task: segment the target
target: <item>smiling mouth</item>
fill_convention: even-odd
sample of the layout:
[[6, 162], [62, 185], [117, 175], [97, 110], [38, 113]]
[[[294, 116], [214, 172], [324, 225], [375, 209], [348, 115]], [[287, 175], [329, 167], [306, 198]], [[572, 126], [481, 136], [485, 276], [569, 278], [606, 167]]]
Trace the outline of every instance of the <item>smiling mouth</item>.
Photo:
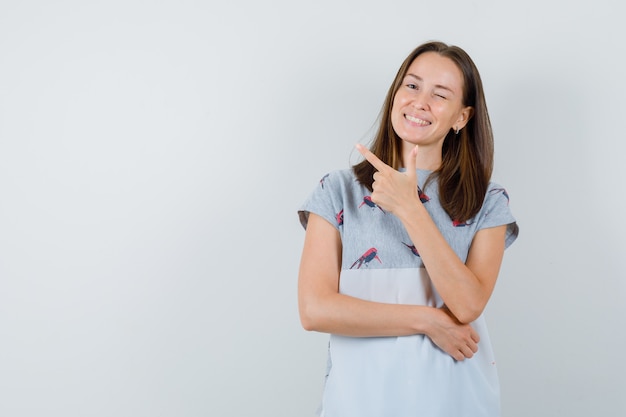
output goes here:
[[430, 122], [414, 117], [407, 114], [406, 113], [405, 118], [409, 121], [415, 123], [421, 126], [426, 126], [431, 124]]

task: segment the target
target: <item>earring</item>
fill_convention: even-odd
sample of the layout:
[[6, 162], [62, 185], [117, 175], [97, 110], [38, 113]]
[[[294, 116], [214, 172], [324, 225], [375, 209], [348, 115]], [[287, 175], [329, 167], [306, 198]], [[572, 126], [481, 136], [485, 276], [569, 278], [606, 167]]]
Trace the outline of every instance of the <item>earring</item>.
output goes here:
[[458, 135], [460, 130], [458, 127], [455, 127], [455, 134]]

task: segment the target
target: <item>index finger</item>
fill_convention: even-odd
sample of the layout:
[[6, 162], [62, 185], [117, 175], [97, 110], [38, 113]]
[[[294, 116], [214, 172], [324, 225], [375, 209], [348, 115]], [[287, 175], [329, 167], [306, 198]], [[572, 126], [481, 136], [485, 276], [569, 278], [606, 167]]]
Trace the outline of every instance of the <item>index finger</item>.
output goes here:
[[392, 168], [379, 159], [379, 158], [368, 149], [360, 144], [356, 144], [357, 150], [364, 156], [367, 161], [379, 171], [387, 170]]

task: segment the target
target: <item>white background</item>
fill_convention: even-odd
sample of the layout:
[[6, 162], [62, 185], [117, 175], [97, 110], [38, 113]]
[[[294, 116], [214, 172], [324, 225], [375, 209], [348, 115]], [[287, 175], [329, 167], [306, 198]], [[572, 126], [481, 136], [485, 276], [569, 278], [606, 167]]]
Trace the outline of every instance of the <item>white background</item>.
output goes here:
[[296, 280], [303, 235], [295, 211], [325, 173], [357, 161], [352, 145], [367, 142], [385, 94], [401, 61], [417, 44], [436, 38], [465, 48], [481, 70], [496, 138], [495, 180], [506, 186], [521, 229], [520, 238], [508, 251], [487, 316], [501, 376], [504, 417], [626, 415], [624, 236], [625, 130], [624, 27], [618, 1], [386, 1], [151, 1], [1, 1], [0, 6], [0, 415], [10, 417], [55, 416], [286, 416], [312, 416], [320, 399], [327, 336], [301, 330], [297, 314]]

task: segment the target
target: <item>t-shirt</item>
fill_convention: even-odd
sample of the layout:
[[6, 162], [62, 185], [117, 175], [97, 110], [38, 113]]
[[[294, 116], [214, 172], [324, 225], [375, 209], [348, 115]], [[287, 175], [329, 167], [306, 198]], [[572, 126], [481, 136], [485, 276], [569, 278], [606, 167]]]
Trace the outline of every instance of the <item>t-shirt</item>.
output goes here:
[[[480, 336], [478, 352], [470, 359], [457, 361], [439, 348], [425, 335], [393, 337], [350, 337], [330, 335], [327, 375], [320, 413], [324, 417], [388, 417], [449, 416], [460, 417], [499, 416], [499, 385], [494, 357], [483, 315], [471, 324]], [[309, 213], [315, 213], [328, 221], [339, 231], [342, 242], [342, 265], [339, 280], [339, 292], [359, 298], [379, 302], [443, 307], [443, 302], [432, 283], [417, 251], [400, 220], [372, 202], [369, 190], [359, 183], [351, 170], [337, 170], [324, 176], [299, 211], [301, 224], [306, 228]], [[440, 204], [436, 179], [423, 186], [431, 171], [417, 170], [420, 200], [448, 243], [460, 259], [465, 262], [473, 238], [477, 231], [485, 228], [507, 225], [505, 247], [509, 246], [518, 236], [518, 227], [509, 207], [509, 194], [498, 184], [490, 183], [481, 211], [469, 221], [459, 222], [450, 218]]]

